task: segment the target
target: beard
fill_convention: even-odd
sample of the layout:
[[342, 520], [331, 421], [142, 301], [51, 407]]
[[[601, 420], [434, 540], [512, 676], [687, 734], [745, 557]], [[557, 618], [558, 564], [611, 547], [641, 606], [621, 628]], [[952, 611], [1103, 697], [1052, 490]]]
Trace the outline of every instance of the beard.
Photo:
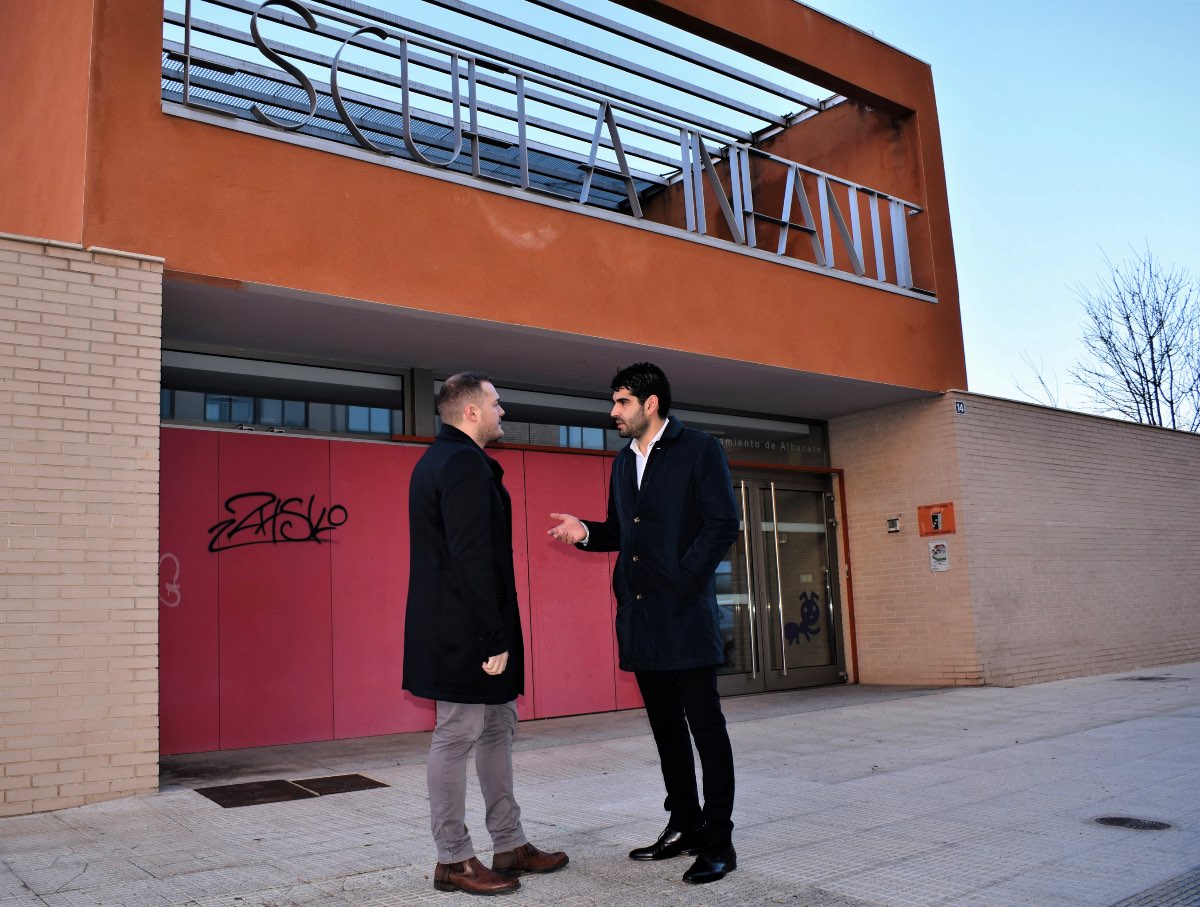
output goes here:
[[623, 438], [640, 438], [644, 432], [648, 425], [648, 421], [643, 410], [626, 420], [623, 424], [619, 426], [619, 435]]

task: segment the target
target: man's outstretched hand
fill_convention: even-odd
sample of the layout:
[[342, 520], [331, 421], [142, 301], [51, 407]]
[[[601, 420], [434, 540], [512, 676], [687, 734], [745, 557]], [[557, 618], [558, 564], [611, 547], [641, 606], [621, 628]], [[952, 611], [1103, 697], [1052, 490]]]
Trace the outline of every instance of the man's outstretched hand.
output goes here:
[[581, 521], [572, 515], [559, 513], [550, 513], [551, 519], [558, 520], [559, 524], [549, 529], [548, 533], [551, 537], [568, 544], [577, 544], [583, 541], [587, 534], [586, 530]]

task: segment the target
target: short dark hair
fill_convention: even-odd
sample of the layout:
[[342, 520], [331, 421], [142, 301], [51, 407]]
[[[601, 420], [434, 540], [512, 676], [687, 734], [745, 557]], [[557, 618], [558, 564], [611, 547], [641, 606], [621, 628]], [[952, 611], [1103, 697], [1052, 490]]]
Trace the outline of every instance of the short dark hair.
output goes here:
[[456, 424], [462, 420], [465, 405], [475, 402], [482, 396], [482, 383], [492, 381], [490, 376], [481, 372], [462, 372], [449, 377], [444, 381], [438, 394], [436, 403], [439, 416], [445, 422]]
[[664, 372], [657, 366], [648, 362], [641, 362], [632, 364], [618, 371], [612, 380], [611, 388], [614, 392], [625, 387], [644, 405], [646, 400], [653, 395], [658, 397], [658, 413], [665, 418], [669, 413], [671, 402], [671, 394], [670, 385]]

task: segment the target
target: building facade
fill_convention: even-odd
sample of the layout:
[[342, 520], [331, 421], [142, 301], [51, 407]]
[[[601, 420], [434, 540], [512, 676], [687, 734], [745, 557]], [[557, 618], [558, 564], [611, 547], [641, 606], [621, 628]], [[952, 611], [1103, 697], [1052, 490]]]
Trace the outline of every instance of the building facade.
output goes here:
[[938, 117], [929, 66], [792, 0], [729, 4], [690, 0], [465, 5], [434, 0], [354, 6], [317, 0], [51, 0], [0, 5], [0, 173], [0, 434], [3, 528], [0, 815], [63, 807], [157, 788], [159, 755], [428, 729], [433, 711], [399, 690], [407, 548], [406, 477], [434, 430], [437, 381], [464, 368], [492, 373], [508, 411], [501, 459], [515, 504], [514, 537], [529, 661], [524, 719], [637, 707], [636, 685], [615, 666], [608, 559], [553, 547], [545, 535], [551, 510], [600, 514], [615, 437], [608, 423], [607, 383], [618, 366], [649, 358], [671, 375], [679, 417], [718, 436], [729, 456], [744, 531], [718, 574], [728, 695], [840, 682], [943, 684], [1016, 683], [1197, 657], [1194, 481], [1198, 439], [968, 394]]

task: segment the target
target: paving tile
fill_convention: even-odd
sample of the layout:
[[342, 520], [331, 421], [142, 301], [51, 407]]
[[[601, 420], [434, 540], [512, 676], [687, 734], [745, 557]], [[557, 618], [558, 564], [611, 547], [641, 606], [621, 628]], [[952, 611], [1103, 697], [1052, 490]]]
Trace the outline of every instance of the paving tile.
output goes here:
[[1115, 903], [1112, 907], [1193, 907], [1200, 902], [1200, 866], [1188, 872], [1159, 883], [1146, 890]]
[[6, 900], [31, 899], [36, 897], [22, 880], [7, 866], [0, 864], [0, 905]]
[[[569, 907], [692, 907], [787, 904], [796, 907], [1058, 907], [1104, 907], [1190, 872], [1200, 851], [1200, 663], [1155, 670], [1186, 678], [1172, 683], [1131, 682], [1112, 675], [1009, 689], [906, 690], [844, 687], [731, 699], [726, 703], [738, 770], [737, 830], [739, 869], [711, 887], [682, 885], [689, 858], [642, 865], [626, 859], [629, 848], [651, 841], [666, 823], [655, 751], [642, 711], [531, 722], [520, 726], [514, 753], [516, 786], [529, 838], [545, 849], [567, 849], [572, 863], [562, 873], [524, 879], [520, 895], [504, 903]], [[0, 907], [274, 907], [320, 905], [364, 907], [435, 903], [424, 765], [427, 733], [164, 760], [164, 792], [54, 813], [0, 820]], [[389, 787], [230, 810], [222, 809], [188, 788], [277, 778], [299, 779], [363, 772]], [[1160, 818], [1176, 826], [1162, 833], [1104, 828], [1091, 820], [1108, 812]], [[471, 790], [467, 818], [485, 863], [491, 855], [478, 792]]]

